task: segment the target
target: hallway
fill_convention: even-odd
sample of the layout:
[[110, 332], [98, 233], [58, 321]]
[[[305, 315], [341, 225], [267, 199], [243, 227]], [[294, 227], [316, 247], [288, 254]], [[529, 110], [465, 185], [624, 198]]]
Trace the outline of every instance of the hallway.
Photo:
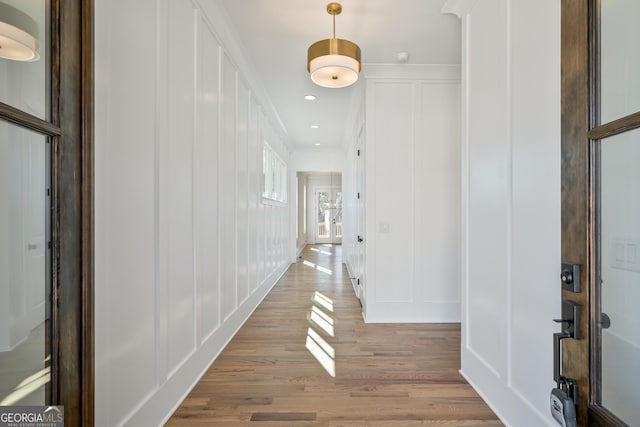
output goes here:
[[328, 426], [502, 426], [494, 414], [460, 375], [460, 329], [458, 324], [363, 324], [359, 302], [355, 297], [346, 269], [342, 263], [342, 246], [314, 245], [306, 247], [301, 260], [290, 268], [235, 336], [167, 423], [171, 427], [200, 425], [229, 427], [247, 425]]

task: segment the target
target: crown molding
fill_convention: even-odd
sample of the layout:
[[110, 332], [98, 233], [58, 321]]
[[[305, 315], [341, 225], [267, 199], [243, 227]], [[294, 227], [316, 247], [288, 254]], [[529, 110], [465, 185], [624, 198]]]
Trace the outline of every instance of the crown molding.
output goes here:
[[460, 18], [461, 18], [465, 15], [470, 14], [476, 4], [477, 0], [447, 0], [441, 9], [441, 13], [446, 14], [453, 14]]
[[366, 79], [408, 80], [454, 81], [460, 81], [460, 64], [363, 64], [363, 74]]

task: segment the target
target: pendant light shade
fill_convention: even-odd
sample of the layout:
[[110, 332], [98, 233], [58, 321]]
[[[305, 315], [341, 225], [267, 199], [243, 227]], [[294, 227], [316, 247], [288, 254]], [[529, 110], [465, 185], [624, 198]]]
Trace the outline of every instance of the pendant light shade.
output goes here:
[[19, 61], [35, 61], [39, 59], [37, 33], [37, 25], [33, 19], [23, 12], [4, 3], [0, 2], [0, 58], [2, 58]]
[[329, 88], [340, 88], [348, 86], [356, 82], [361, 70], [361, 50], [356, 44], [348, 40], [340, 39], [335, 39], [335, 16], [341, 13], [342, 9], [341, 5], [337, 3], [329, 3], [327, 6], [327, 12], [333, 16], [333, 38], [318, 41], [311, 45], [308, 50], [307, 67], [313, 82], [321, 86]]

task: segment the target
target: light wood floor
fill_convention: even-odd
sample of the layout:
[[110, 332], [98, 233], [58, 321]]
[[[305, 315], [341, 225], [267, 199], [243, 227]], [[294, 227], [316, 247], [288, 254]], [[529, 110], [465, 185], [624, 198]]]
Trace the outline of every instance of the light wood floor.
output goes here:
[[341, 246], [307, 246], [299, 263], [292, 266], [225, 349], [168, 422], [167, 426], [327, 426], [384, 426], [395, 427], [418, 426], [499, 426], [503, 425], [458, 372], [460, 365], [460, 327], [456, 324], [363, 324], [359, 302], [355, 296], [341, 257]]

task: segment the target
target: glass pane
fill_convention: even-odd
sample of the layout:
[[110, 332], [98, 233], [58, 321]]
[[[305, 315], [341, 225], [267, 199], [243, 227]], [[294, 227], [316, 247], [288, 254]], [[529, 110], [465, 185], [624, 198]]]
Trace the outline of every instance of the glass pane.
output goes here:
[[50, 75], [49, 71], [50, 53], [49, 49], [50, 39], [48, 24], [50, 11], [48, 0], [0, 0], [0, 101], [17, 108], [44, 120], [50, 120]]
[[317, 207], [318, 207], [317, 218], [317, 237], [321, 239], [330, 237], [330, 230], [331, 232], [330, 223], [330, 193], [326, 191], [320, 191], [316, 194], [318, 194]]
[[640, 302], [640, 190], [640, 130], [634, 130], [601, 141], [601, 237], [600, 244], [602, 282], [600, 291], [602, 344], [601, 351], [602, 370], [601, 375], [601, 404], [606, 408], [631, 425], [637, 425], [640, 418], [640, 406], [637, 401], [640, 394], [640, 313], [638, 306]]
[[640, 38], [640, 0], [601, 0], [601, 123], [603, 124], [630, 114], [640, 111], [640, 52], [637, 45]]
[[335, 215], [334, 219], [336, 226], [336, 233], [335, 238], [342, 238], [342, 191], [336, 191], [335, 204]]
[[50, 292], [48, 269], [49, 265], [47, 203], [47, 150], [46, 137], [0, 120], [0, 406], [19, 405], [44, 405], [48, 399], [46, 390], [50, 381], [50, 354], [49, 350], [50, 310], [49, 304]]

